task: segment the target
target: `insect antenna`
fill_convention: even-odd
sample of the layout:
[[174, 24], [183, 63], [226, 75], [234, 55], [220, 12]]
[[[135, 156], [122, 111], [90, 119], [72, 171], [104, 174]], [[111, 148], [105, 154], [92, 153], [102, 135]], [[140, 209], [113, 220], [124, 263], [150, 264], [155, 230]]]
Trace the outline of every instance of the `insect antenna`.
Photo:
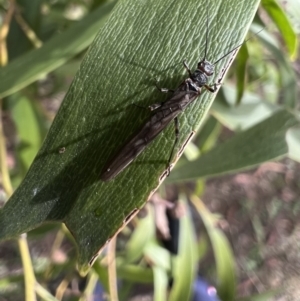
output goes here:
[[256, 35], [252, 36], [246, 40], [242, 43], [235, 47], [223, 56], [213, 63], [213, 65], [215, 65], [224, 58], [237, 49], [247, 42], [255, 36], [259, 34], [261, 31], [265, 29], [265, 27], [263, 28], [256, 33], [254, 34]]
[[206, 36], [205, 41], [206, 39], [205, 44], [206, 42], [205, 47], [205, 52], [204, 57], [202, 61], [205, 61], [207, 53], [208, 41], [208, 4], [206, 4], [206, 16], [207, 14], [206, 19]]

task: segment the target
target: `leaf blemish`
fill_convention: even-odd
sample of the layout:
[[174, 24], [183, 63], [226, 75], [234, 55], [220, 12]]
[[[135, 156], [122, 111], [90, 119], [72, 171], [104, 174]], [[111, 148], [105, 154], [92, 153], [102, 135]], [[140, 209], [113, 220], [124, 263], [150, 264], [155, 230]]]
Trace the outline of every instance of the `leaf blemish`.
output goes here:
[[178, 152], [177, 155], [177, 157], [180, 157], [182, 154], [186, 146], [191, 140], [195, 134], [195, 131], [192, 131], [189, 135], [188, 137], [182, 145], [182, 146]]
[[[169, 174], [169, 169], [166, 169], [159, 178], [159, 181], [162, 182]], [[173, 166], [173, 164], [170, 165], [170, 170], [172, 170]]]
[[65, 152], [66, 148], [65, 147], [61, 147], [59, 150], [59, 153], [62, 154]]
[[123, 222], [123, 224], [127, 224], [136, 214], [139, 210], [138, 208], [134, 208], [126, 217]]

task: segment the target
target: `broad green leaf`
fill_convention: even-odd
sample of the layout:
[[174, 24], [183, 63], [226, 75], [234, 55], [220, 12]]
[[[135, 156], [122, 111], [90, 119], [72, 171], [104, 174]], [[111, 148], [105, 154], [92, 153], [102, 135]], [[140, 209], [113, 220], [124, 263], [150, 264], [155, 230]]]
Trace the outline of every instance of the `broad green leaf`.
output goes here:
[[194, 229], [192, 222], [192, 219], [188, 210], [187, 203], [183, 195], [179, 204], [183, 207], [185, 214], [184, 216], [180, 218], [179, 244], [178, 253], [174, 258], [173, 284], [170, 292], [169, 301], [173, 301], [190, 300], [192, 296], [192, 290], [197, 271], [197, 267], [198, 251]]
[[14, 60], [6, 66], [0, 69], [0, 96], [1, 98], [9, 95], [25, 87], [60, 66], [90, 45], [94, 38], [98, 30], [102, 27], [110, 12], [114, 6], [115, 2], [109, 2], [100, 7], [92, 13], [63, 33], [55, 36], [44, 44], [41, 48], [33, 50], [21, 56]]
[[[41, 149], [22, 184], [0, 212], [0, 238], [4, 239], [32, 229], [45, 222], [52, 221], [64, 222], [73, 235], [78, 245], [79, 269], [82, 274], [87, 271], [103, 246], [130, 220], [132, 213], [139, 210], [159, 184], [174, 141], [174, 129], [172, 124], [127, 168], [114, 180], [105, 183], [100, 180], [101, 171], [107, 161], [143, 123], [150, 113], [130, 105], [136, 103], [145, 106], [165, 100], [167, 96], [159, 92], [154, 86], [153, 78], [159, 75], [162, 86], [173, 88], [188, 76], [181, 63], [186, 57], [192, 69], [204, 54], [206, 25], [206, 1], [165, 0], [135, 1], [120, 0], [116, 5], [107, 23], [100, 31], [85, 57], [65, 98]], [[245, 1], [234, 0], [230, 1], [212, 1], [209, 5], [209, 36], [207, 48], [207, 58], [213, 62], [229, 51], [233, 46], [241, 43], [257, 9], [258, 0], [249, 0]], [[180, 115], [180, 139], [177, 150], [197, 128], [209, 109], [215, 94], [206, 92]], [[229, 55], [217, 64], [218, 70], [224, 71], [233, 58]], [[219, 77], [217, 71], [210, 81], [215, 82]]]
[[243, 132], [239, 133], [224, 143], [212, 149], [210, 152], [206, 153], [198, 159], [180, 166], [172, 172], [168, 180], [169, 182], [187, 180], [196, 178], [205, 177], [232, 172], [242, 169], [250, 168], [266, 161], [277, 159], [289, 154], [289, 148], [287, 142], [287, 132], [294, 126], [300, 123], [293, 114], [285, 110], [277, 112], [272, 116], [251, 128]]
[[279, 106], [273, 104], [263, 100], [258, 96], [254, 94], [248, 92], [244, 93], [243, 97], [242, 102], [239, 106], [236, 106], [234, 100], [237, 91], [229, 86], [224, 86], [222, 91], [226, 99], [226, 102], [220, 99], [220, 93], [217, 97], [216, 100], [213, 104], [212, 108], [211, 113], [221, 124], [234, 131], [238, 131], [245, 130], [259, 123], [266, 119], [279, 110]]
[[297, 55], [298, 46], [298, 42], [296, 34], [291, 26], [289, 21], [285, 14], [275, 0], [262, 0], [262, 5], [274, 22], [280, 31], [285, 42], [290, 55], [292, 59], [295, 59]]
[[212, 214], [205, 206], [199, 198], [192, 196], [191, 200], [196, 209], [201, 217], [208, 234], [208, 236], [212, 246], [216, 263], [216, 267], [218, 280], [218, 294], [222, 300], [230, 301], [234, 301], [236, 287], [235, 270], [235, 262], [233, 254], [229, 243], [225, 235], [216, 225], [216, 218]]

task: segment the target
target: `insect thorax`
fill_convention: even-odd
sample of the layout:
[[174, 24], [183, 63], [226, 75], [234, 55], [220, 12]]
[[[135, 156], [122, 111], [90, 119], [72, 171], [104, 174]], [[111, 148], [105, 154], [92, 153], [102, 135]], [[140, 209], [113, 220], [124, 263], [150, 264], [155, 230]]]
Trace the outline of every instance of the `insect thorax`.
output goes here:
[[207, 82], [208, 80], [207, 76], [201, 71], [202, 70], [196, 69], [192, 75], [192, 80], [200, 87], [204, 86]]

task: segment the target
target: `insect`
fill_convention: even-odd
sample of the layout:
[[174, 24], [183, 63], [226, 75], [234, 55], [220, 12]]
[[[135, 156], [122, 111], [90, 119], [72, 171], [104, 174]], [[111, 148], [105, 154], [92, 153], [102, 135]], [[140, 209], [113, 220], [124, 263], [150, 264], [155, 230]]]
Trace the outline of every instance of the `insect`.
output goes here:
[[219, 84], [215, 83], [211, 85], [207, 84], [210, 77], [214, 74], [214, 68], [217, 63], [242, 45], [241, 44], [231, 50], [223, 56], [213, 63], [211, 63], [206, 59], [207, 53], [207, 46], [208, 30], [206, 30], [206, 40], [205, 53], [203, 59], [198, 62], [197, 68], [193, 73], [190, 69], [186, 61], [182, 62], [189, 75], [189, 77], [182, 82], [176, 90], [172, 90], [164, 88], [156, 87], [163, 93], [172, 92], [172, 96], [164, 102], [160, 103], [156, 103], [148, 107], [152, 114], [148, 121], [141, 128], [105, 166], [100, 177], [102, 181], [109, 181], [113, 179], [131, 163], [162, 131], [170, 122], [174, 120], [175, 126], [175, 139], [167, 164], [167, 176], [170, 172], [170, 166], [174, 151], [179, 139], [179, 126], [178, 115], [182, 112], [192, 103], [198, 98], [201, 93], [203, 87], [207, 90], [212, 93], [216, 92]]

